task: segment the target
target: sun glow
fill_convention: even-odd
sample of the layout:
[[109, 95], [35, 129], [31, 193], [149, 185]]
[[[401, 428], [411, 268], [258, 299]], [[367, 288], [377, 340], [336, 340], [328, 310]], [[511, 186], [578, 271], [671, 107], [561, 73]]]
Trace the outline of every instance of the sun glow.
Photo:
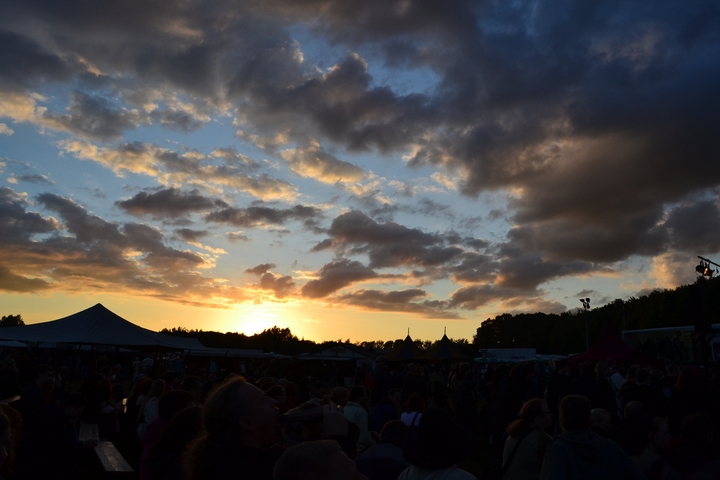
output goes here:
[[249, 336], [259, 333], [266, 329], [276, 326], [281, 328], [288, 327], [294, 318], [292, 311], [287, 305], [257, 304], [255, 305], [240, 306], [233, 310], [222, 327], [222, 330], [243, 333]]

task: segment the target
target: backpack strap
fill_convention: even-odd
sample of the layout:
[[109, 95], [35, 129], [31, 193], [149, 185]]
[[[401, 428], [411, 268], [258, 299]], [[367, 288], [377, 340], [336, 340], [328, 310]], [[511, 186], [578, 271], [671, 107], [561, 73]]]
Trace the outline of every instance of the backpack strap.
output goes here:
[[419, 414], [419, 412], [416, 412], [414, 416], [410, 425], [410, 427], [411, 427], [415, 426], [415, 422], [417, 417]]
[[500, 477], [502, 479], [506, 473], [519, 447], [528, 435], [532, 432], [539, 429], [538, 427], [534, 427], [527, 430], [518, 440], [510, 454], [507, 459], [503, 464], [502, 471]]

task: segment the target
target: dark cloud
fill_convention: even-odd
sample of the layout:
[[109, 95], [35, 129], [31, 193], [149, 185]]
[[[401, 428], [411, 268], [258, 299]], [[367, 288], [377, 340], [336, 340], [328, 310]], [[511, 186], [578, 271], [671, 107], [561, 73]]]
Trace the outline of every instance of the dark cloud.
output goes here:
[[503, 299], [510, 298], [514, 298], [518, 293], [511, 289], [496, 288], [490, 284], [484, 284], [482, 285], [472, 285], [461, 288], [451, 294], [451, 300], [448, 306], [450, 308], [461, 308], [471, 310], [477, 309], [486, 306]]
[[132, 246], [146, 253], [143, 262], [147, 265], [154, 268], [169, 271], [202, 266], [206, 261], [200, 256], [192, 252], [186, 251], [181, 251], [164, 245], [164, 235], [158, 230], [146, 225], [140, 224], [129, 223], [124, 225], [123, 231]]
[[156, 110], [151, 113], [150, 117], [152, 121], [157, 122], [164, 127], [174, 130], [178, 130], [187, 133], [195, 131], [203, 127], [205, 123], [193, 115], [181, 110], [164, 109], [162, 110]]
[[316, 273], [320, 278], [307, 282], [302, 288], [302, 292], [303, 296], [311, 298], [321, 298], [341, 289], [354, 283], [380, 277], [375, 271], [359, 262], [346, 259], [342, 259], [325, 265]]
[[246, 241], [244, 242], [249, 241], [249, 237], [240, 233], [236, 232], [231, 232], [226, 235], [226, 236], [231, 242]]
[[174, 231], [181, 239], [187, 242], [195, 243], [199, 242], [203, 238], [211, 233], [206, 230], [194, 230], [187, 228], [181, 228]]
[[[110, 97], [119, 90], [177, 90], [186, 102], [235, 111], [238, 136], [274, 153], [296, 147], [289, 160], [296, 170], [327, 180], [360, 174], [339, 157], [345, 152], [365, 151], [406, 155], [409, 167], [442, 166], [461, 174], [464, 195], [505, 190], [514, 191], [509, 211], [491, 211], [490, 220], [506, 217], [513, 223], [505, 242], [490, 253], [485, 242], [451, 241], [449, 235], [427, 233], [391, 222], [401, 208], [371, 199], [376, 192], [355, 198], [375, 219], [355, 211], [337, 217], [316, 251], [334, 247], [340, 254], [368, 254], [368, 269], [396, 267], [445, 268], [457, 281], [482, 283], [457, 292], [457, 305], [474, 305], [523, 291], [526, 298], [541, 283], [559, 277], [589, 273], [634, 255], [655, 256], [674, 251], [719, 250], [717, 200], [687, 200], [708, 193], [720, 183], [718, 132], [720, 128], [720, 13], [712, 1], [690, 6], [668, 1], [621, 5], [612, 1], [549, 3], [515, 2], [302, 1], [121, 3], [8, 1], [0, 22], [0, 89], [27, 92], [39, 85], [60, 82], [83, 87], [71, 99], [68, 112], [47, 112], [34, 121], [93, 139], [110, 140], [147, 120], [143, 109], [136, 112]], [[259, 198], [295, 201], [297, 189], [268, 175], [248, 176], [253, 162], [232, 163], [224, 153], [211, 159], [196, 152], [175, 152], [140, 143], [95, 150], [76, 145], [67, 151], [99, 162], [115, 171], [167, 177], [177, 185], [188, 178], [247, 192]], [[124, 229], [44, 197], [44, 206], [60, 213], [74, 241], [126, 245]], [[207, 220], [246, 227], [297, 220], [319, 233], [321, 214], [256, 206], [245, 209], [228, 208], [207, 216]], [[54, 231], [52, 221], [28, 211], [18, 199], [2, 206], [3, 228], [19, 239]], [[314, 49], [294, 42], [288, 26], [307, 27], [316, 38], [349, 53], [340, 58], [309, 59]], [[200, 117], [168, 105], [147, 118], [188, 131], [197, 127]], [[421, 73], [431, 81], [421, 88], [404, 90], [392, 83], [394, 74]], [[415, 204], [419, 215], [447, 215], [439, 203]], [[371, 75], [382, 61], [389, 85]], [[464, 256], [463, 246], [496, 258]]]
[[426, 198], [421, 198], [418, 203], [413, 212], [425, 216], [444, 217], [454, 221], [454, 216], [450, 205], [441, 204], [433, 200]]
[[444, 301], [417, 301], [427, 296], [427, 292], [421, 289], [409, 289], [398, 291], [360, 290], [338, 296], [335, 300], [344, 304], [358, 306], [371, 310], [382, 311], [403, 312], [419, 314], [428, 318], [460, 318], [457, 313], [444, 310], [448, 302]]
[[64, 221], [63, 226], [70, 233], [75, 236], [76, 242], [88, 244], [98, 242], [106, 242], [112, 245], [127, 245], [127, 240], [122, 233], [118, 224], [108, 222], [97, 216], [91, 215], [80, 205], [69, 199], [53, 194], [40, 194], [37, 199], [45, 208], [58, 214]]
[[283, 225], [289, 221], [301, 221], [308, 228], [312, 229], [317, 228], [317, 221], [323, 218], [323, 214], [318, 208], [309, 206], [299, 205], [285, 209], [280, 209], [258, 205], [245, 208], [228, 207], [219, 211], [208, 214], [205, 218], [206, 221], [226, 224], [243, 227], [252, 227], [260, 225]]
[[45, 80], [65, 80], [72, 74], [74, 69], [69, 65], [58, 55], [49, 51], [27, 36], [4, 29], [0, 29], [0, 64], [4, 66], [0, 71], [0, 87], [15, 89], [22, 89], [33, 86]]
[[396, 203], [389, 203], [384, 201], [380, 201], [377, 196], [382, 194], [381, 189], [377, 188], [373, 188], [361, 195], [354, 195], [350, 197], [350, 200], [355, 202], [363, 209], [367, 210], [370, 216], [375, 219], [382, 222], [392, 222], [396, 213], [409, 210]]
[[224, 201], [210, 198], [202, 195], [197, 189], [187, 192], [174, 188], [167, 188], [153, 193], [141, 192], [127, 200], [116, 201], [115, 205], [132, 215], [150, 215], [157, 218], [167, 217], [176, 218], [191, 214], [228, 206]]
[[146, 265], [162, 269], [177, 268], [183, 265], [188, 266], [195, 266], [203, 264], [204, 260], [199, 256], [190, 252], [177, 250], [164, 245], [164, 235], [158, 230], [146, 225], [133, 223], [128, 223], [121, 226], [115, 223], [108, 222], [97, 216], [89, 214], [84, 208], [71, 200], [52, 194], [40, 194], [37, 200], [47, 209], [53, 211], [60, 215], [64, 221], [63, 226], [69, 233], [73, 234], [76, 241], [92, 252], [94, 248], [114, 251], [118, 261], [126, 261], [122, 257], [122, 252], [127, 249], [133, 248], [145, 253], [143, 261]]
[[340, 182], [357, 182], [365, 179], [365, 172], [360, 168], [348, 162], [342, 161], [330, 153], [326, 152], [319, 144], [314, 143], [307, 148], [301, 148], [285, 150], [279, 153], [285, 161], [289, 164], [291, 170], [302, 177], [308, 177], [316, 179], [322, 182], [332, 184]]
[[583, 289], [578, 293], [574, 296], [577, 297], [584, 298], [596, 293], [595, 290]]
[[355, 253], [367, 253], [370, 259], [369, 268], [384, 268], [405, 265], [417, 265], [430, 266], [439, 265], [452, 260], [463, 252], [461, 248], [454, 246], [445, 246], [442, 235], [425, 233], [418, 229], [412, 229], [393, 222], [378, 223], [360, 211], [352, 211], [336, 217], [327, 232], [331, 238], [316, 245], [312, 251], [319, 251], [330, 247]]
[[449, 269], [452, 274], [453, 281], [463, 284], [466, 283], [486, 283], [494, 281], [500, 265], [493, 256], [480, 254], [473, 252], [466, 252], [461, 257], [461, 263]]
[[[190, 177], [198, 184], [207, 184], [209, 188], [215, 186], [221, 186], [248, 193], [262, 199], [280, 199], [289, 200], [295, 197], [297, 189], [289, 183], [262, 173], [253, 177], [245, 173], [248, 169], [246, 165], [240, 165], [236, 159], [223, 154], [207, 156], [196, 151], [186, 151], [180, 152], [160, 147], [154, 144], [139, 142], [128, 142], [112, 148], [98, 148], [84, 141], [63, 141], [59, 143], [63, 149], [79, 158], [93, 160], [111, 169], [120, 175], [126, 172], [161, 177], [166, 181], [184, 183]], [[224, 159], [225, 163], [217, 160]]]
[[68, 109], [69, 113], [64, 115], [44, 113], [45, 124], [54, 128], [67, 131], [80, 136], [100, 140], [112, 140], [120, 138], [125, 130], [137, 128], [141, 123], [149, 123], [148, 118], [144, 114], [137, 111], [118, 108], [108, 99], [95, 95], [88, 95], [81, 92], [77, 92], [72, 95], [72, 99]]
[[490, 242], [480, 238], [465, 238], [462, 243], [465, 245], [470, 247], [476, 250], [482, 250], [487, 248], [490, 246]]
[[599, 268], [592, 263], [579, 261], [571, 262], [554, 262], [545, 260], [540, 255], [533, 254], [500, 260], [499, 271], [494, 284], [501, 288], [509, 288], [523, 290], [533, 290], [539, 285], [551, 279], [589, 273], [595, 271]]
[[14, 177], [18, 181], [30, 183], [39, 184], [55, 185], [55, 182], [49, 179], [47, 176], [39, 174], [26, 174], [24, 175], [18, 175]]
[[115, 291], [140, 293], [170, 300], [205, 305], [208, 299], [220, 294], [227, 298], [243, 298], [243, 293], [231, 287], [215, 285], [214, 280], [200, 275], [197, 270], [208, 267], [206, 259], [190, 251], [182, 251], [166, 246], [164, 235], [158, 230], [147, 225], [132, 223], [119, 224], [110, 222], [90, 213], [82, 206], [69, 199], [48, 193], [39, 195], [36, 203], [60, 217], [61, 222], [43, 217], [38, 213], [27, 211], [31, 204], [10, 189], [1, 189], [0, 194], [0, 240], [3, 244], [2, 289], [16, 291], [37, 291], [50, 288], [68, 291], [91, 291], [111, 288]]
[[240, 153], [234, 148], [217, 148], [212, 152], [212, 156], [222, 158], [231, 165], [236, 167], [245, 172], [251, 172], [260, 169], [261, 167], [259, 163], [253, 159], [245, 155]]
[[[388, 153], [408, 144], [412, 138], [420, 134], [431, 124], [430, 119], [435, 114], [426, 97], [419, 95], [398, 96], [387, 88], [370, 86], [372, 78], [367, 71], [367, 63], [357, 54], [351, 54], [336, 65], [327, 75], [313, 76], [290, 88], [272, 88], [266, 83], [260, 83], [261, 77], [253, 75], [252, 79], [241, 84], [234, 82], [231, 86], [231, 93], [250, 95], [254, 100], [242, 106], [242, 116], [249, 120], [252, 131], [264, 136], [270, 136], [277, 130], [286, 131], [294, 137], [305, 141], [318, 136], [342, 145], [350, 151], [366, 151], [376, 149], [383, 153]], [[241, 135], [249, 138], [247, 132], [241, 131]]]
[[248, 273], [256, 275], [262, 275], [269, 272], [272, 269], [276, 267], [276, 265], [272, 263], [266, 263], [264, 264], [260, 264], [254, 267], [245, 270], [245, 273]]
[[520, 249], [529, 252], [544, 252], [548, 257], [558, 260], [571, 261], [575, 259], [592, 262], [609, 262], [621, 260], [633, 254], [656, 255], [662, 251], [667, 240], [666, 231], [657, 225], [662, 217], [662, 208], [659, 206], [651, 212], [628, 212], [606, 222], [588, 222], [576, 221], [570, 217], [561, 217], [538, 222], [528, 222], [512, 228], [507, 235], [510, 240], [508, 247]]
[[4, 243], [21, 240], [26, 241], [35, 235], [55, 232], [59, 227], [56, 221], [50, 218], [45, 218], [39, 214], [34, 212], [27, 212], [26, 209], [29, 205], [26, 199], [10, 188], [0, 188], [0, 243]]
[[711, 200], [704, 200], [691, 204], [678, 206], [670, 211], [664, 226], [669, 231], [671, 248], [691, 253], [702, 254], [702, 252], [720, 252], [720, 208], [718, 208], [718, 199]]
[[277, 298], [283, 298], [291, 292], [295, 285], [292, 277], [277, 275], [268, 272], [263, 274], [260, 279], [259, 286], [261, 289], [273, 291]]
[[0, 291], [19, 293], [37, 292], [50, 288], [50, 284], [44, 280], [36, 278], [27, 278], [23, 276], [14, 274], [7, 268], [1, 265], [0, 266]]

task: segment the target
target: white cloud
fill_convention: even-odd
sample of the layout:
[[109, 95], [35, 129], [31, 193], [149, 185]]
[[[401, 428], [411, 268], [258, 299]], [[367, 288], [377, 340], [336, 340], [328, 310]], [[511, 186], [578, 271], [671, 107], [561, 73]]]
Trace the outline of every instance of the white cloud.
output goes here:
[[4, 123], [0, 123], [0, 135], [5, 135], [9, 136], [14, 134], [14, 130], [10, 128]]

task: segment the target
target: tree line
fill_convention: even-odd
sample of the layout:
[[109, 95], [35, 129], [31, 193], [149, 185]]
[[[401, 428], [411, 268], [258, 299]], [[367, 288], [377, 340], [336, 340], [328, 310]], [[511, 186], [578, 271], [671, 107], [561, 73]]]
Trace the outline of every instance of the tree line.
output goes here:
[[531, 347], [536, 348], [538, 353], [567, 355], [585, 350], [585, 314], [588, 322], [590, 344], [594, 343], [609, 321], [618, 331], [681, 326], [695, 326], [696, 330], [708, 329], [710, 325], [720, 323], [720, 278], [706, 279], [700, 277], [694, 284], [681, 286], [671, 290], [657, 290], [645, 295], [624, 300], [618, 299], [601, 307], [587, 311], [577, 310], [556, 314], [537, 313], [512, 315], [504, 314], [483, 321], [473, 339], [473, 344], [481, 348], [510, 348]]
[[[657, 290], [645, 295], [624, 300], [618, 299], [601, 307], [585, 311], [577, 309], [559, 314], [534, 313], [502, 314], [482, 322], [472, 339], [451, 339], [456, 348], [469, 356], [477, 356], [480, 348], [536, 348], [538, 353], [566, 355], [583, 351], [585, 347], [585, 319], [588, 323], [590, 344], [594, 342], [608, 322], [621, 331], [691, 325], [696, 327], [696, 331], [709, 328], [710, 324], [720, 324], [720, 278], [706, 279], [700, 277], [695, 283], [668, 290]], [[236, 332], [219, 332], [180, 327], [162, 329], [161, 333], [196, 338], [209, 348], [253, 349], [289, 355], [295, 355], [320, 349], [331, 342], [316, 342], [295, 336], [289, 328], [273, 327], [251, 336]], [[396, 347], [403, 339], [356, 341], [355, 345], [371, 352], [386, 351]], [[0, 327], [25, 325], [21, 315], [7, 315], [0, 318]], [[414, 339], [415, 344], [424, 350], [430, 350], [438, 341]]]

